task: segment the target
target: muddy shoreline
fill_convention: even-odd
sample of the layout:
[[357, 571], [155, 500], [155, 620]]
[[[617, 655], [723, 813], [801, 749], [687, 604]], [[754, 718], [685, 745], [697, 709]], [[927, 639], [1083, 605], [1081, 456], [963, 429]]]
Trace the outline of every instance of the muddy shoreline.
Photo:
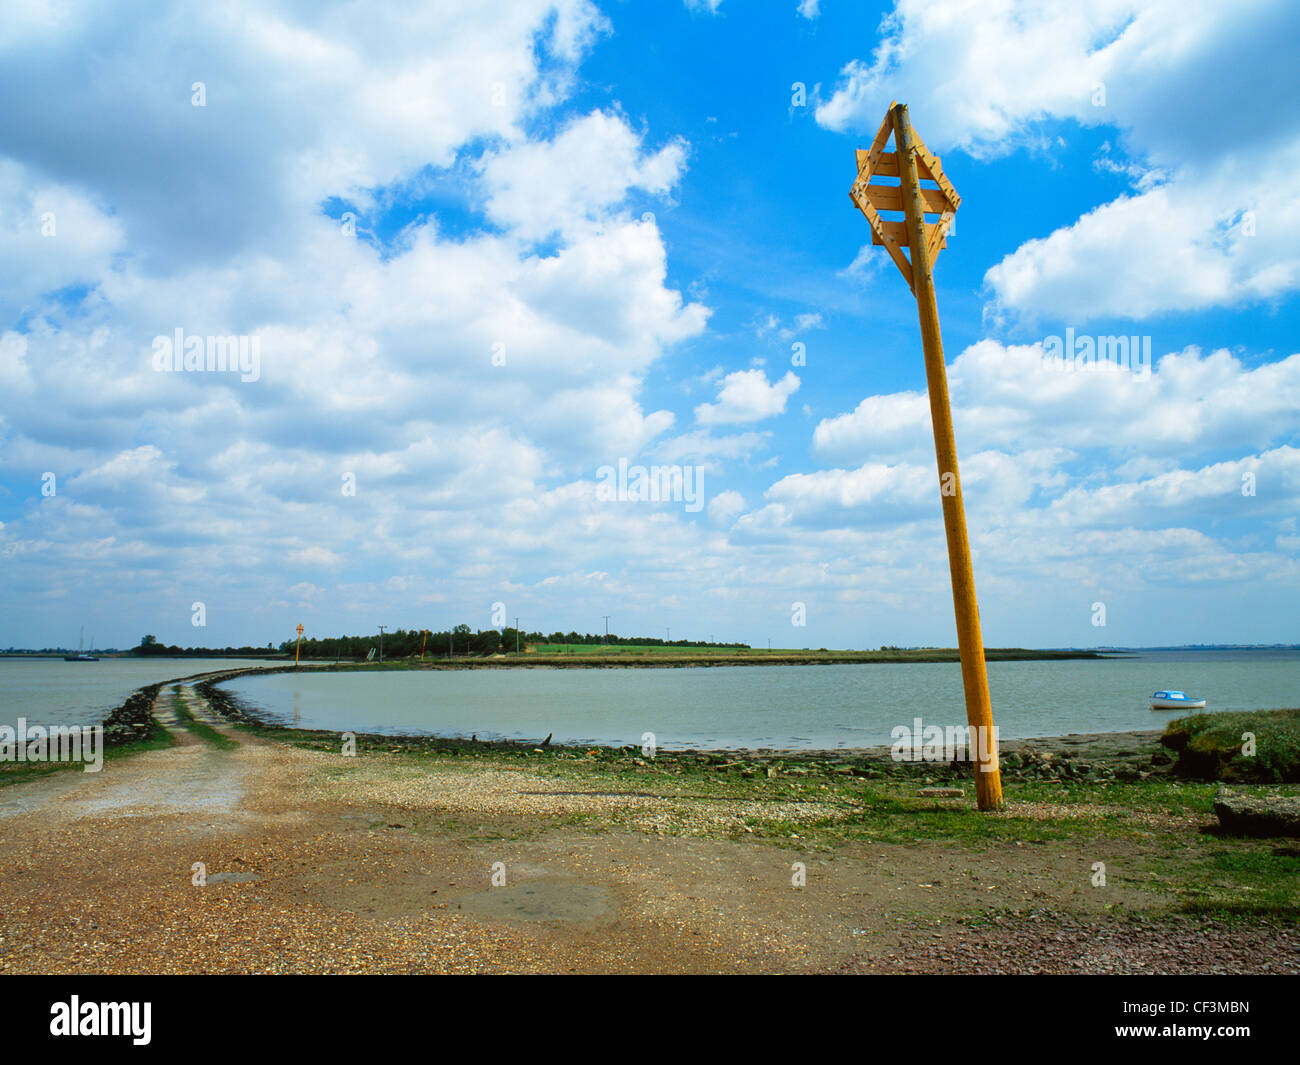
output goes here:
[[[608, 654], [534, 654], [526, 656], [491, 656], [482, 658], [436, 659], [401, 663], [410, 668], [432, 670], [503, 669], [697, 668], [784, 665], [808, 665], [958, 663], [961, 657], [955, 648], [907, 653], [857, 652], [762, 652], [722, 654], [639, 654], [635, 652]], [[1127, 656], [1103, 654], [1091, 651], [1008, 649], [989, 649], [985, 651], [986, 662], [1031, 661], [1104, 660]], [[323, 659], [302, 658], [303, 665], [315, 664], [342, 669], [367, 667], [363, 662], [342, 663]]]
[[[1100, 778], [1143, 779], [1154, 773], [1169, 773], [1172, 761], [1160, 743], [1161, 729], [1085, 734], [1005, 739], [1000, 744], [1001, 773], [1012, 778], [1059, 779]], [[936, 780], [970, 779], [974, 771], [971, 762], [894, 761], [890, 744], [865, 747], [828, 749], [762, 748], [658, 749], [654, 756], [657, 761], [699, 765], [747, 774], [773, 769], [872, 776], [919, 776]], [[130, 742], [131, 733], [141, 731], [140, 712], [162, 686], [181, 683], [192, 684], [218, 714], [234, 723], [291, 742], [304, 742], [327, 749], [340, 741], [337, 732], [295, 728], [266, 719], [220, 684], [244, 675], [293, 672], [297, 668], [291, 665], [269, 668], [250, 667], [206, 672], [150, 685], [132, 694], [106, 721], [122, 725], [120, 742]], [[506, 752], [620, 760], [644, 757], [640, 747], [550, 743], [545, 739], [495, 740], [421, 734], [355, 733], [359, 750], [419, 751], [452, 753]]]
[[[1001, 773], [1012, 778], [1134, 780], [1169, 771], [1173, 762], [1160, 743], [1161, 729], [1009, 739], [1000, 744]], [[935, 780], [971, 779], [975, 770], [970, 762], [895, 761], [890, 744], [867, 747], [826, 749], [763, 748], [657, 749], [652, 757], [659, 763], [691, 764], [748, 775], [763, 771], [824, 773], [835, 772], [866, 776], [918, 776]], [[524, 755], [543, 754], [567, 758], [594, 757], [604, 760], [646, 759], [645, 751], [634, 745], [621, 746], [558, 744], [545, 739], [497, 740], [417, 734], [355, 733], [358, 750], [436, 753], [511, 752]], [[325, 749], [338, 745], [340, 733], [296, 728], [263, 719], [253, 708], [219, 685], [231, 676], [220, 673], [197, 684], [197, 690], [219, 714], [233, 722], [293, 742], [306, 742]]]

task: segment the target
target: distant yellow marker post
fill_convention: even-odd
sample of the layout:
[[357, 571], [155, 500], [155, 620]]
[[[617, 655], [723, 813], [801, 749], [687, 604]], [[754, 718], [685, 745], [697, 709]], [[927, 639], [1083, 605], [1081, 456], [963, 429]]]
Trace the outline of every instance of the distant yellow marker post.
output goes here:
[[[917, 302], [936, 451], [968, 723], [971, 729], [978, 809], [1001, 810], [1003, 801], [985, 658], [957, 458], [933, 276], [933, 262], [946, 244], [946, 237], [961, 200], [936, 158], [912, 129], [906, 105], [892, 103], [870, 149], [857, 152], [858, 176], [849, 195], [871, 224], [874, 244], [885, 246], [911, 288]], [[899, 178], [899, 185], [869, 184], [874, 175]], [[902, 212], [902, 222], [882, 219], [879, 211]], [[896, 152], [883, 151], [892, 132]], [[925, 223], [925, 213], [940, 215], [936, 223]], [[921, 179], [932, 180], [937, 188], [921, 187]]]
[[296, 626], [297, 637], [298, 637], [295, 649], [295, 666], [297, 667], [299, 660], [299, 651], [302, 635], [304, 631], [304, 626], [300, 623]]
[[425, 646], [427, 640], [428, 630], [422, 630], [422, 644], [420, 656], [420, 660], [423, 661], [425, 653]]

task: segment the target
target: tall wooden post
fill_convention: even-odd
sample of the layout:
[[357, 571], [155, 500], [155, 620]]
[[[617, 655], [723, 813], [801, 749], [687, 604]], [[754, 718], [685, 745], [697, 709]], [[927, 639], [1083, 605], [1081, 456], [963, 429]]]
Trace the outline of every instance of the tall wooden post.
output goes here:
[[[913, 132], [905, 104], [892, 104], [871, 151], [859, 154], [859, 177], [851, 195], [877, 232], [876, 243], [884, 244], [908, 280], [916, 299], [923, 347], [948, 553], [967, 716], [974, 751], [977, 804], [980, 810], [1000, 810], [1003, 800], [987, 673], [951, 413], [943, 349], [933, 279], [933, 259], [945, 243], [947, 231], [960, 200], [936, 159]], [[868, 185], [873, 171], [888, 176], [895, 165], [900, 185]], [[883, 221], [877, 210], [902, 210], [904, 223]], [[896, 163], [882, 151], [892, 126], [896, 150]], [[938, 224], [926, 224], [925, 212], [942, 215]], [[935, 181], [937, 189], [921, 188], [921, 176]], [[910, 262], [901, 255], [902, 245], [910, 252]]]

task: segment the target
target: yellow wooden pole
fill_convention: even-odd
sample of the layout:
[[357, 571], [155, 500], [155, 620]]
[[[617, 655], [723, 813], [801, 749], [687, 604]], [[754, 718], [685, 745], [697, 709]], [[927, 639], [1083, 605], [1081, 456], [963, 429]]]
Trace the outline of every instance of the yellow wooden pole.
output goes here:
[[922, 338], [948, 552], [967, 715], [976, 754], [976, 793], [979, 810], [997, 810], [1003, 806], [1002, 792], [984, 650], [958, 466], [929, 244], [926, 236], [913, 137], [906, 104], [895, 104], [891, 111], [906, 227], [911, 251], [911, 267]]

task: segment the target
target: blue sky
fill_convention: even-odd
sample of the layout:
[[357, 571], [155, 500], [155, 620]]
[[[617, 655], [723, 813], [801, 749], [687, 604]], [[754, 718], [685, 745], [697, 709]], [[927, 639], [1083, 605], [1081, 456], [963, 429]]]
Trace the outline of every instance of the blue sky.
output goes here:
[[[1300, 360], [1294, 341], [1300, 280], [1300, 94], [1293, 62], [1300, 18], [1287, 3], [902, 3], [519, 0], [489, 12], [470, 2], [380, 12], [346, 5], [236, 4], [217, 12], [16, 3], [0, 25], [0, 602], [0, 646], [67, 645], [83, 623], [101, 645], [132, 645], [144, 631], [179, 644], [279, 643], [300, 620], [312, 633], [492, 623], [496, 604], [529, 628], [656, 633], [801, 647], [955, 642], [915, 303], [848, 197], [856, 147], [868, 145], [890, 99], [902, 100], [964, 199], [936, 276], [986, 643], [1035, 646], [1297, 641]], [[256, 339], [258, 374], [155, 370], [152, 342], [175, 331]], [[1073, 335], [1150, 337], [1150, 373], [1060, 371], [1043, 361], [1045, 339]], [[600, 498], [599, 470], [619, 463], [700, 467], [702, 505]]]

